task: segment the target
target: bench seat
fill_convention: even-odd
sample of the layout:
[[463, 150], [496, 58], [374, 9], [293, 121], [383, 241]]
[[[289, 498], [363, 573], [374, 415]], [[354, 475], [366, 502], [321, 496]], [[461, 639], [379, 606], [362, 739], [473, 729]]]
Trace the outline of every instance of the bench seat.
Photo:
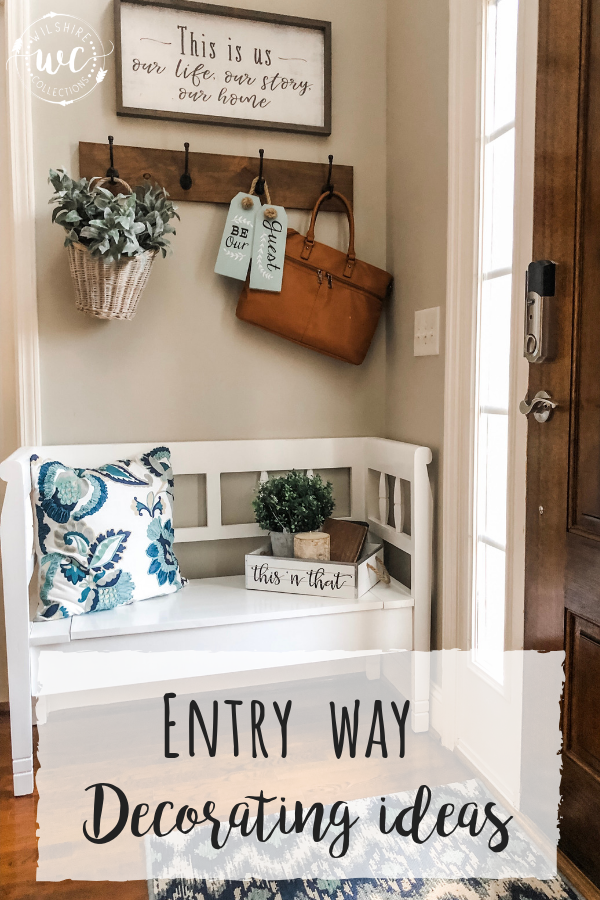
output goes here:
[[179, 592], [163, 597], [158, 597], [101, 612], [78, 616], [56, 622], [32, 622], [29, 644], [36, 646], [103, 637], [230, 625], [314, 616], [348, 613], [387, 608], [414, 607], [414, 600], [407, 589], [394, 579], [387, 585], [380, 583], [359, 599], [351, 600], [253, 590], [246, 590], [244, 575], [192, 580]]
[[[51, 710], [154, 698], [169, 690], [195, 692], [305, 678], [333, 671], [317, 667], [322, 663], [343, 662], [346, 670], [380, 672], [378, 658], [383, 651], [372, 649], [342, 649], [346, 644], [344, 620], [352, 620], [351, 631], [363, 634], [363, 642], [380, 646], [393, 635], [392, 646], [406, 650], [412, 646], [412, 618], [414, 599], [402, 584], [392, 579], [389, 584], [379, 583], [359, 599], [350, 600], [245, 589], [244, 575], [192, 580], [178, 593], [108, 610], [54, 622], [33, 622], [31, 628], [32, 695], [37, 698], [37, 722], [43, 722]], [[302, 627], [317, 633], [324, 648], [314, 651], [298, 649]], [[230, 648], [240, 639], [240, 631], [259, 646], [279, 646], [279, 651], [257, 652]], [[276, 628], [276, 640], [269, 640], [265, 628]], [[87, 652], [52, 653], [48, 651], [82, 649]], [[153, 652], [145, 652], [151, 639]], [[63, 631], [47, 627], [60, 625]]]

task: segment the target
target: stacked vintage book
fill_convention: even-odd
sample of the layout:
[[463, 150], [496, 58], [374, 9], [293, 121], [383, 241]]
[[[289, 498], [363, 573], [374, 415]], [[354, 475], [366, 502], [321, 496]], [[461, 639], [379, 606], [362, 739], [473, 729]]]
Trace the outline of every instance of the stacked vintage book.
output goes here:
[[327, 518], [324, 522], [321, 530], [330, 535], [330, 561], [354, 563], [359, 559], [368, 531], [367, 523], [346, 521], [339, 519]]

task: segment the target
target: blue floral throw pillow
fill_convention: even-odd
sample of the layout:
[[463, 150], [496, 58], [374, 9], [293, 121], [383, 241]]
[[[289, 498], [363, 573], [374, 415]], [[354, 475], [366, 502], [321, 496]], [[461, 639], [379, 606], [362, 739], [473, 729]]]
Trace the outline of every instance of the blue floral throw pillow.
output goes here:
[[118, 461], [93, 469], [73, 468], [56, 461], [32, 457], [33, 502], [36, 519], [36, 547], [39, 575], [39, 604], [36, 619], [40, 621], [106, 610], [136, 601], [172, 593], [180, 589], [183, 582], [173, 548], [173, 478], [168, 447], [159, 447], [135, 459]]

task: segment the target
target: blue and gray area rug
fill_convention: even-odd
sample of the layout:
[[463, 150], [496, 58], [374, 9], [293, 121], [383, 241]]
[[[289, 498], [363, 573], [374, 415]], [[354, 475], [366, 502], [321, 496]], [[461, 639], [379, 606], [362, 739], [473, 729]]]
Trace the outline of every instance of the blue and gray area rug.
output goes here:
[[[377, 825], [379, 797], [352, 801], [353, 814], [358, 814], [353, 841], [343, 862], [326, 854], [316, 855], [317, 844], [305, 833], [281, 836], [271, 844], [242, 839], [237, 831], [223, 851], [212, 850], [206, 828], [194, 828], [189, 834], [146, 839], [148, 869], [155, 877], [148, 882], [150, 900], [391, 900], [574, 900], [578, 895], [556, 873], [556, 869], [500, 805], [495, 808], [502, 820], [510, 821], [510, 843], [499, 853], [490, 853], [484, 824], [477, 833], [477, 840], [463, 827], [448, 835], [415, 842], [381, 834]], [[447, 803], [458, 810], [462, 801], [481, 810], [492, 797], [480, 781], [473, 779], [434, 788], [438, 803]], [[415, 803], [415, 790], [387, 796], [388, 814], [395, 815], [409, 803]], [[253, 870], [273, 873], [271, 879], [241, 878]], [[330, 879], [293, 877], [304, 872], [327, 872]], [[421, 823], [428, 830], [436, 814], [427, 812]], [[368, 875], [372, 877], [343, 877], [342, 865], [349, 876]], [[214, 877], [194, 878], [198, 873]]]
[[[417, 841], [389, 826], [397, 816], [411, 814], [423, 788], [388, 795], [385, 802], [388, 830], [380, 832], [380, 797], [351, 800], [351, 814], [355, 819], [345, 853], [341, 854], [342, 821], [337, 819], [330, 835], [325, 828], [324, 839], [315, 841], [312, 826], [295, 832], [273, 831], [272, 840], [257, 840], [257, 830], [243, 837], [240, 828], [231, 829], [224, 838], [223, 822], [215, 822], [223, 844], [219, 850], [212, 848], [211, 830], [204, 824], [184, 834], [174, 832], [162, 837], [147, 835], [147, 875], [165, 885], [175, 878], [200, 885], [195, 896], [218, 900], [268, 900], [265, 891], [271, 891], [273, 900], [295, 900], [299, 893], [313, 900], [366, 900], [369, 891], [419, 897], [430, 896], [420, 893], [422, 886], [461, 880], [461, 884], [537, 879], [541, 885], [556, 876], [556, 869], [528, 835], [477, 779], [435, 787], [430, 793], [431, 805], [423, 808], [419, 800], [419, 826], [425, 838]], [[461, 817], [466, 809], [474, 820], [441, 836], [435, 823], [441, 808]], [[495, 852], [502, 823], [508, 841]], [[278, 814], [264, 817], [268, 830], [278, 822]], [[324, 822], [331, 821], [333, 806], [324, 806]], [[156, 900], [172, 900], [165, 886]], [[487, 820], [488, 803], [497, 812], [493, 819]], [[471, 888], [464, 898], [476, 895]], [[479, 819], [485, 807], [485, 818]], [[314, 879], [305, 880], [305, 873]], [[472, 834], [471, 825], [478, 826]]]
[[577, 896], [561, 878], [556, 877], [548, 880], [526, 879], [474, 879], [454, 880], [432, 879], [387, 879], [311, 880], [267, 881], [256, 879], [244, 881], [191, 880], [186, 879], [156, 880], [149, 881], [149, 900], [388, 900], [393, 897], [397, 900], [577, 900]]

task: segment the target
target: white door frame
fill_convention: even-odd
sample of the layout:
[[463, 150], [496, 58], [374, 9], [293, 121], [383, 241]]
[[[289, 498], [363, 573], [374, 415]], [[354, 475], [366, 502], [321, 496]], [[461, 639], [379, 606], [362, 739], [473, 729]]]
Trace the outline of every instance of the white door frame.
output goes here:
[[[475, 358], [479, 224], [480, 133], [483, 18], [485, 0], [450, 0], [449, 107], [449, 176], [443, 479], [442, 559], [443, 648], [470, 649], [472, 579]], [[518, 404], [527, 391], [528, 365], [522, 354], [524, 303], [524, 274], [531, 259], [533, 228], [533, 186], [538, 0], [521, 0], [519, 8], [519, 36], [517, 80], [513, 310], [511, 330], [511, 374], [509, 416], [509, 454], [505, 649], [523, 648], [523, 620], [525, 525], [526, 419], [518, 411]]]

